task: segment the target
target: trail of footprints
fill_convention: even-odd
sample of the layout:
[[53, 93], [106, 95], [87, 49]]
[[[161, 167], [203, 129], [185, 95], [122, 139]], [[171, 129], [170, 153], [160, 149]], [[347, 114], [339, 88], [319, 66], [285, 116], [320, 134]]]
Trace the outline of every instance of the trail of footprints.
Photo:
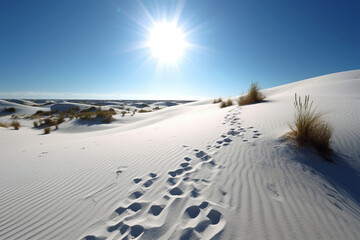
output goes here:
[[[225, 120], [223, 124], [229, 123], [232, 127], [228, 132], [224, 134], [212, 145], [207, 146], [207, 152], [196, 149], [192, 149], [187, 146], [182, 146], [187, 150], [191, 151], [190, 156], [185, 157], [176, 169], [169, 171], [166, 181], [166, 186], [161, 197], [156, 200], [151, 202], [143, 200], [144, 195], [150, 191], [154, 183], [158, 180], [159, 176], [155, 173], [151, 173], [142, 178], [138, 177], [133, 179], [135, 190], [131, 192], [122, 205], [118, 207], [110, 217], [106, 231], [111, 235], [106, 238], [115, 239], [138, 239], [142, 237], [150, 239], [157, 239], [166, 236], [171, 239], [201, 239], [203, 235], [211, 238], [220, 235], [225, 225], [225, 221], [221, 212], [215, 209], [217, 204], [202, 200], [201, 195], [203, 191], [210, 187], [213, 180], [224, 167], [216, 163], [212, 155], [222, 147], [230, 145], [235, 137], [241, 137], [244, 142], [249, 142], [251, 138], [256, 139], [262, 135], [251, 127], [246, 129], [242, 128], [240, 120], [237, 116], [239, 115], [239, 110], [232, 113], [233, 109], [225, 116]], [[88, 235], [84, 239], [88, 240], [99, 239], [103, 239], [103, 237], [97, 237], [93, 235]], [[180, 223], [175, 228], [171, 223]], [[228, 193], [222, 192], [223, 196]]]

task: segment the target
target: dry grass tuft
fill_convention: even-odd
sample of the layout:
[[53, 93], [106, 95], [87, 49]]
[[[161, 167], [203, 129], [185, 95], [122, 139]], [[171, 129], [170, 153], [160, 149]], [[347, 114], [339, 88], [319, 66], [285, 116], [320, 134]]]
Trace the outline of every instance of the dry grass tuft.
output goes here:
[[232, 99], [228, 99], [225, 103], [225, 101], [221, 101], [220, 104], [220, 108], [229, 107], [227, 106], [232, 106], [233, 104], [233, 103]]
[[48, 128], [44, 128], [44, 134], [50, 134], [51, 129], [49, 128], [51, 127], [46, 127]]
[[6, 128], [10, 127], [10, 124], [8, 123], [0, 122], [0, 127], [2, 127]]
[[137, 112], [142, 113], [152, 112], [152, 110], [141, 109]]
[[331, 153], [330, 142], [333, 131], [332, 127], [323, 119], [324, 113], [320, 113], [313, 109], [313, 101], [310, 102], [309, 95], [305, 96], [305, 100], [303, 103], [300, 96], [298, 98], [295, 93], [295, 103], [294, 101], [295, 113], [294, 122], [291, 124], [289, 124], [291, 131], [288, 135], [291, 139], [295, 140], [298, 146], [304, 146], [308, 145], [313, 147], [317, 150], [319, 154], [327, 160], [331, 161], [329, 157]]
[[243, 96], [241, 96], [238, 100], [238, 105], [240, 106], [257, 103], [262, 101], [265, 97], [261, 92], [260, 93], [259, 87], [257, 82], [252, 82], [248, 92], [247, 95]]
[[213, 104], [221, 103], [222, 102], [222, 98], [217, 98], [219, 99], [214, 99]]
[[14, 127], [15, 130], [18, 130], [21, 126], [19, 122], [17, 121], [12, 121], [12, 123], [10, 124], [13, 128]]
[[3, 111], [8, 113], [12, 113], [16, 112], [16, 109], [13, 107], [11, 107], [7, 108], [5, 106]]

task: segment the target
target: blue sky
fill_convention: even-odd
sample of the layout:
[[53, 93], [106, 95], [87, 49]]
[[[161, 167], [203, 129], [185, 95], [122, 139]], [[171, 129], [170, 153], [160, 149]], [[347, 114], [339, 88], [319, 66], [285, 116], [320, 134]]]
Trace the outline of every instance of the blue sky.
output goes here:
[[[168, 1], [104, 0], [54, 1], [0, 0], [0, 98], [89, 98], [112, 99], [195, 99], [236, 96], [247, 90], [251, 81], [257, 81], [263, 89], [325, 74], [360, 68], [360, 1], [280, 0], [272, 0], [252, 1], [248, 0], [226, 1], [214, 0]], [[191, 44], [177, 64], [166, 64], [160, 67], [158, 60], [153, 57], [150, 49], [140, 47], [149, 39], [149, 31], [155, 22], [172, 20], [177, 16], [177, 24], [186, 34], [186, 41]]]

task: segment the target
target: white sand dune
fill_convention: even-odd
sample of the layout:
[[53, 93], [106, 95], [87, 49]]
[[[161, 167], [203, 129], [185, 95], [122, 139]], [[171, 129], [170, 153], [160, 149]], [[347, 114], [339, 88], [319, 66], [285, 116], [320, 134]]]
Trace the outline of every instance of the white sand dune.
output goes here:
[[[236, 106], [221, 109], [210, 100], [178, 105], [155, 112], [122, 117], [117, 114], [114, 123], [96, 126], [80, 125], [74, 120], [60, 125], [60, 129], [46, 136], [29, 127], [17, 131], [0, 128], [0, 239], [235, 239], [359, 239], [360, 230], [360, 70], [356, 70], [323, 76], [265, 90], [266, 102], [242, 107]], [[332, 143], [335, 163], [326, 162], [310, 148], [297, 149], [292, 143], [284, 141], [282, 137], [287, 131], [294, 112], [293, 103], [295, 93], [302, 95], [309, 94], [319, 109], [328, 111], [326, 117], [335, 129]], [[10, 104], [2, 99], [1, 104]]]

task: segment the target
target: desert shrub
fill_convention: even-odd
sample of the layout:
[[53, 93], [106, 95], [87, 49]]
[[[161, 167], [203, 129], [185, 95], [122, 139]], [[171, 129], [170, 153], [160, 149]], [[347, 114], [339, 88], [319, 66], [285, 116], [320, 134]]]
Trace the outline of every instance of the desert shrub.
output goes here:
[[304, 102], [302, 102], [301, 97], [295, 94], [295, 99], [294, 103], [295, 111], [294, 122], [289, 125], [291, 132], [287, 135], [296, 142], [298, 146], [303, 146], [308, 145], [314, 147], [318, 152], [322, 156], [328, 160], [331, 153], [330, 142], [333, 130], [331, 126], [323, 119], [324, 113], [317, 112], [316, 108], [313, 108], [313, 101], [310, 102], [309, 95], [305, 96]]
[[7, 108], [5, 106], [3, 111], [8, 113], [12, 113], [16, 112], [16, 109], [13, 107], [11, 107]]
[[44, 127], [44, 134], [49, 134], [51, 130], [50, 127], [46, 127], [45, 129]]
[[229, 99], [225, 102], [226, 101], [221, 101], [220, 105], [220, 109], [221, 108], [227, 107], [233, 105], [233, 103], [231, 99]]
[[34, 121], [33, 124], [34, 128], [37, 128], [39, 125], [40, 124], [36, 121]]
[[233, 103], [231, 99], [228, 99], [226, 103], [227, 106], [229, 106], [233, 105]]
[[152, 112], [152, 110], [141, 109], [140, 108], [139, 113], [143, 113]]
[[10, 124], [8, 123], [0, 122], [0, 127], [2, 127], [6, 128], [10, 127]]
[[127, 112], [128, 111], [121, 111], [122, 117], [124, 117]]
[[239, 106], [256, 103], [260, 102], [266, 97], [260, 92], [259, 87], [257, 82], [252, 82], [248, 92], [245, 96], [241, 96], [238, 100], [238, 104]]
[[64, 116], [61, 115], [57, 120], [57, 123], [60, 124], [64, 122], [65, 121]]
[[226, 102], [222, 101], [220, 104], [220, 108], [224, 108], [227, 107]]
[[18, 130], [21, 126], [19, 122], [17, 121], [12, 121], [11, 126], [14, 127], [15, 130]]
[[141, 106], [139, 107], [149, 107], [149, 105], [145, 103], [143, 103], [139, 105]]
[[220, 103], [222, 102], [222, 98], [217, 98], [219, 99], [214, 99], [213, 104]]

